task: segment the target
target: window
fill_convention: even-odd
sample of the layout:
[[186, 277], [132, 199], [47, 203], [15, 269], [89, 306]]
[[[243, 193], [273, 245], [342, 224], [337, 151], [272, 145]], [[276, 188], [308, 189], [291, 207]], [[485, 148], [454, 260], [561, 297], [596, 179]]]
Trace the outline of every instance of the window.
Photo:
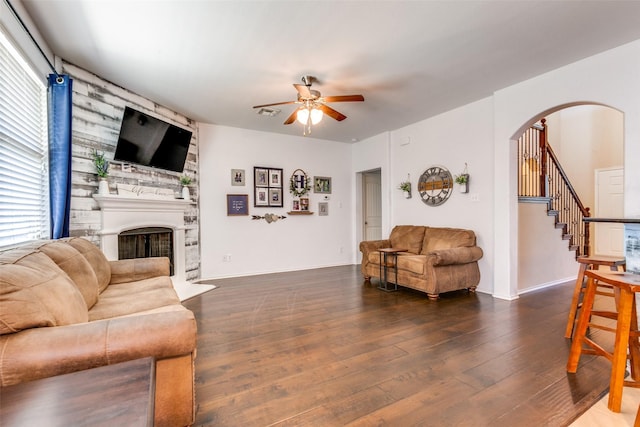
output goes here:
[[0, 249], [26, 241], [49, 237], [48, 157], [46, 105], [47, 101], [47, 89], [4, 34], [0, 31], [0, 77]]

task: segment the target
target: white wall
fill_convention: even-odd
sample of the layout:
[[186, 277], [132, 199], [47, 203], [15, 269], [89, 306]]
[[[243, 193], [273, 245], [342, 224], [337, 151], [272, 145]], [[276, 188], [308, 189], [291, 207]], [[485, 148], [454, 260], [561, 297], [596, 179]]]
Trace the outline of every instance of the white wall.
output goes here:
[[520, 262], [518, 264], [518, 290], [519, 294], [548, 286], [566, 282], [575, 279], [578, 269], [578, 264], [575, 259], [575, 251], [568, 250], [569, 240], [562, 240], [562, 229], [556, 229], [554, 217], [547, 215], [547, 205], [543, 203], [520, 203], [518, 207], [519, 217], [519, 236], [518, 249]]
[[[357, 249], [353, 243], [351, 149], [348, 144], [261, 132], [215, 125], [199, 124], [200, 147], [200, 185], [202, 278], [216, 278], [294, 270], [349, 264], [353, 263]], [[318, 216], [318, 202], [324, 198], [321, 194], [310, 193], [310, 209], [315, 214], [308, 216], [288, 216], [293, 198], [288, 190], [290, 175], [298, 168], [303, 169], [309, 177], [324, 176], [332, 178], [332, 191], [330, 195], [328, 216]], [[253, 207], [253, 166], [283, 168], [284, 208]], [[249, 215], [279, 214], [288, 217], [270, 224], [262, 220], [252, 220], [250, 216], [226, 216], [226, 194], [249, 194]], [[247, 184], [243, 187], [231, 185], [231, 169], [245, 169]], [[223, 262], [223, 256], [231, 254], [231, 262]]]
[[625, 177], [625, 217], [640, 216], [640, 169], [636, 165], [640, 155], [640, 99], [637, 95], [640, 91], [640, 40], [638, 40], [558, 69], [496, 92], [494, 96], [495, 113], [494, 140], [495, 169], [494, 190], [496, 195], [494, 220], [495, 228], [495, 272], [494, 295], [501, 298], [517, 298], [518, 234], [518, 213], [515, 180], [517, 172], [514, 140], [529, 126], [539, 118], [561, 108], [581, 103], [596, 103], [610, 106], [619, 110], [624, 114]]
[[[391, 170], [389, 186], [392, 190], [391, 197], [393, 224], [413, 224], [462, 228], [474, 230], [477, 237], [477, 244], [484, 250], [484, 256], [479, 263], [482, 278], [477, 291], [491, 293], [493, 289], [493, 225], [491, 219], [493, 215], [493, 159], [492, 150], [493, 104], [490, 97], [392, 132], [391, 133]], [[448, 169], [453, 176], [462, 173], [466, 163], [470, 174], [469, 193], [460, 193], [457, 184], [449, 200], [437, 207], [428, 206], [421, 199], [416, 187], [420, 176], [429, 167], [438, 165]], [[406, 179], [408, 173], [411, 178], [413, 193], [412, 199], [405, 199], [401, 191], [397, 189], [400, 182]]]
[[595, 179], [594, 170], [618, 167], [622, 167], [624, 160], [624, 114], [612, 108], [595, 105], [582, 105], [561, 110], [549, 115], [547, 121], [549, 140], [551, 145], [584, 205], [591, 208], [593, 214], [595, 205]]

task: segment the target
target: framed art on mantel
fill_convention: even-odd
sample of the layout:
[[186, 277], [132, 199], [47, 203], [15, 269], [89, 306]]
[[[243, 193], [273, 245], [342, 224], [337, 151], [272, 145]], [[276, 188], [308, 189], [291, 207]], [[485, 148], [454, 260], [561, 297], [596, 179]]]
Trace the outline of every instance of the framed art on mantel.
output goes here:
[[254, 207], [283, 207], [283, 191], [282, 178], [283, 170], [280, 168], [258, 167], [254, 167]]

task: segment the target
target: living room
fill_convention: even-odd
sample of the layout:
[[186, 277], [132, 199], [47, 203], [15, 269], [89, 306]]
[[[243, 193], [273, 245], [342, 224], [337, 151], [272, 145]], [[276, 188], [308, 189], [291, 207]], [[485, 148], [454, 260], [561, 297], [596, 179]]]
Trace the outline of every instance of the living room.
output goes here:
[[[481, 279], [477, 291], [504, 300], [518, 299], [518, 210], [515, 188], [516, 166], [512, 160], [515, 141], [524, 130], [549, 113], [577, 104], [603, 104], [624, 113], [624, 214], [628, 217], [640, 216], [640, 169], [632, 165], [640, 156], [640, 98], [632, 94], [640, 93], [640, 39], [636, 39], [584, 58], [567, 61], [563, 66], [517, 81], [465, 103], [405, 125], [349, 143], [306, 136], [283, 134], [199, 121], [166, 107], [159, 99], [150, 99], [103, 77], [101, 70], [86, 70], [59, 57], [55, 61], [60, 72], [71, 76], [74, 82], [73, 161], [73, 189], [71, 199], [71, 236], [85, 236], [98, 244], [102, 217], [93, 198], [99, 184], [91, 159], [92, 150], [102, 151], [112, 159], [124, 107], [128, 105], [194, 131], [184, 173], [194, 179], [191, 185], [192, 206], [185, 216], [185, 273], [188, 280], [229, 278], [359, 264], [358, 242], [362, 240], [361, 173], [373, 170], [381, 171], [382, 229], [385, 236], [396, 224], [420, 224], [473, 229], [485, 256], [479, 261]], [[470, 194], [454, 193], [446, 203], [435, 208], [424, 205], [415, 191], [413, 199], [405, 199], [396, 186], [409, 175], [413, 183], [430, 165], [444, 165], [455, 175], [467, 168], [471, 177]], [[331, 177], [332, 194], [310, 193], [310, 206], [315, 215], [303, 216], [288, 215], [293, 200], [285, 189], [294, 170], [301, 168], [310, 176]], [[282, 208], [253, 207], [253, 167], [283, 168], [284, 204]], [[117, 183], [134, 183], [180, 191], [179, 174], [140, 168], [128, 171], [115, 161], [109, 175], [110, 191], [115, 194]], [[227, 194], [249, 194], [249, 214], [273, 213], [288, 217], [271, 223], [245, 216], [227, 216], [226, 201]], [[232, 185], [231, 169], [243, 170], [247, 178], [244, 186]], [[260, 120], [249, 108], [268, 99], [245, 99], [248, 112]], [[327, 201], [330, 214], [318, 216], [318, 203]], [[12, 18], [3, 2], [3, 20]], [[365, 120], [356, 111], [347, 120]]]

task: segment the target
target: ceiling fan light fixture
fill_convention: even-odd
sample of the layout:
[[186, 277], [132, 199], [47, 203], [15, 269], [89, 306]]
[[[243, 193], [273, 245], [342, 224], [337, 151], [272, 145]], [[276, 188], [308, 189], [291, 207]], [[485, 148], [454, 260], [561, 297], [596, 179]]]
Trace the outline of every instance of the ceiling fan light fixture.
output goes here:
[[318, 124], [322, 119], [324, 115], [323, 111], [319, 109], [315, 108], [308, 107], [304, 107], [298, 110], [296, 118], [299, 123], [306, 125], [309, 123], [309, 117], [312, 125]]
[[313, 125], [315, 125], [321, 121], [323, 117], [324, 114], [322, 110], [315, 108], [313, 108], [310, 113], [311, 115], [311, 121]]
[[297, 117], [296, 117], [298, 122], [304, 125], [307, 125], [309, 117], [309, 110], [306, 108], [300, 108], [297, 113]]

